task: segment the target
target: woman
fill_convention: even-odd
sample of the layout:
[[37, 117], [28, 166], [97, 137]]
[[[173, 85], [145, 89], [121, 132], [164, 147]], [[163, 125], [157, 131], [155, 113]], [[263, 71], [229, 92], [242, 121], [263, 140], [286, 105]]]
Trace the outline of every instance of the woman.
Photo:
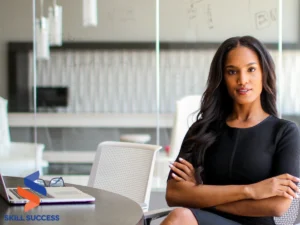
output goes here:
[[294, 198], [298, 198], [298, 189], [296, 185], [299, 181], [300, 171], [300, 150], [299, 131], [295, 123], [277, 118], [276, 101], [276, 79], [273, 60], [264, 46], [255, 38], [248, 36], [231, 38], [222, 43], [215, 55], [211, 64], [206, 90], [203, 96], [200, 111], [197, 116], [197, 120], [188, 131], [182, 145], [178, 158], [170, 167], [171, 169], [167, 185], [166, 199], [169, 206], [181, 206], [171, 212], [161, 225], [171, 224], [208, 225], [274, 225], [273, 216], [280, 216], [286, 212]]

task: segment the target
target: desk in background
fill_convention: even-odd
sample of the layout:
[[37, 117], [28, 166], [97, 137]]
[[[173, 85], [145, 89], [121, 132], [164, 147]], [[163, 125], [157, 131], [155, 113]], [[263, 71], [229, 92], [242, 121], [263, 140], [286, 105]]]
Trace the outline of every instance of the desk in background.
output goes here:
[[[156, 114], [127, 114], [109, 113], [105, 114], [101, 113], [37, 113], [35, 116], [34, 113], [8, 113], [9, 127], [35, 127], [33, 126], [42, 127], [95, 127], [99, 128], [103, 127], [108, 128], [156, 128], [157, 122]], [[171, 128], [173, 124], [173, 114], [161, 114], [159, 118], [161, 128]]]

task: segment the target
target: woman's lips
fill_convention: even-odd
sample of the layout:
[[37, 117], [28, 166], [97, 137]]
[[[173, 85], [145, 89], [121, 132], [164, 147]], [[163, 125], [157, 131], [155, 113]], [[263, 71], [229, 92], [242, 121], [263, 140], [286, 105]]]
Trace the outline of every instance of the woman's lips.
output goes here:
[[238, 94], [243, 95], [245, 95], [249, 93], [252, 89], [237, 89]]

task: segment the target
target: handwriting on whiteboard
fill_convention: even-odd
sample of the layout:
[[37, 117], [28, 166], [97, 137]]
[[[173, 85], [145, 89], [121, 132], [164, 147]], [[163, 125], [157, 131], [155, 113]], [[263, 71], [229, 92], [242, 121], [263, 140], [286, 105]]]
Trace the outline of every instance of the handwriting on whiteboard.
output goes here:
[[189, 20], [192, 20], [196, 18], [197, 16], [197, 11], [198, 13], [197, 7], [199, 4], [203, 2], [203, 0], [189, 0], [187, 10], [187, 15]]
[[189, 0], [187, 6], [187, 16], [189, 21], [189, 25], [192, 21], [195, 21], [204, 18], [200, 18], [202, 11], [202, 9], [204, 13], [206, 18], [205, 18], [207, 26], [209, 29], [213, 29], [214, 28], [212, 8], [211, 4], [205, 4], [205, 1], [203, 0]]
[[267, 28], [271, 26], [272, 22], [276, 22], [277, 20], [277, 8], [274, 8], [268, 11], [267, 10], [258, 12], [255, 15], [255, 22], [257, 30], [262, 30]]
[[207, 12], [206, 10], [207, 16], [207, 24], [209, 29], [213, 29], [214, 27], [212, 15], [212, 9], [210, 4], [208, 4], [207, 7]]

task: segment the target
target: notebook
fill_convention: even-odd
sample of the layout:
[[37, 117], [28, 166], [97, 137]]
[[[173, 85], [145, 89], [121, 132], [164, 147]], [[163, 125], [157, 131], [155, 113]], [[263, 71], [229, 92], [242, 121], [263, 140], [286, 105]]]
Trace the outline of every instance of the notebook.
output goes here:
[[[39, 196], [40, 200], [40, 203], [67, 203], [72, 202], [76, 203], [81, 202], [94, 202], [95, 198], [92, 196], [83, 192], [78, 189], [74, 187], [46, 187], [47, 195], [48, 196], [45, 196], [28, 188], [22, 187], [24, 189], [33, 193], [38, 196]], [[3, 177], [0, 173], [0, 194], [8, 203], [13, 204], [26, 204], [29, 200], [26, 199], [20, 196], [17, 191], [17, 187], [13, 188], [7, 188], [4, 181]]]

